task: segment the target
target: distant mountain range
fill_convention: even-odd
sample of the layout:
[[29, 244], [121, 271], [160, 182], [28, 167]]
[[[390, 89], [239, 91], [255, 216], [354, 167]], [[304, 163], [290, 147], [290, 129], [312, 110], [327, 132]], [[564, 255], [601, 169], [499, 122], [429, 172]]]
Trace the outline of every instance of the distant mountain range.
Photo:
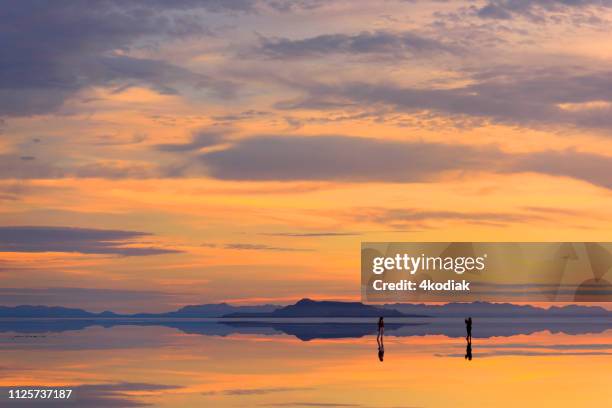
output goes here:
[[558, 307], [554, 306], [547, 309], [533, 306], [502, 303], [475, 302], [471, 303], [453, 303], [442, 305], [408, 304], [389, 304], [374, 306], [356, 302], [318, 301], [308, 299], [302, 299], [294, 304], [287, 306], [272, 305], [236, 306], [225, 303], [186, 306], [176, 311], [164, 313], [119, 314], [108, 311], [97, 313], [71, 308], [27, 305], [12, 307], [0, 307], [0, 318], [64, 318], [97, 319], [154, 318], [176, 319], [193, 318], [321, 318], [342, 317], [347, 318], [366, 317], [371, 318], [380, 316], [389, 317], [431, 317], [435, 318], [450, 317], [527, 317], [531, 318], [572, 317], [587, 317], [612, 318], [612, 312], [597, 306], [570, 305]]
[[253, 314], [274, 312], [283, 306], [266, 304], [267, 305], [243, 306], [235, 306], [225, 303], [215, 304], [191, 305], [180, 308], [176, 311], [156, 314], [141, 313], [130, 316], [144, 318], [150, 317], [157, 318], [210, 318], [220, 317], [231, 314], [236, 313]]
[[0, 306], [0, 318], [92, 318], [97, 317], [101, 318], [114, 317], [119, 317], [120, 315], [107, 311], [100, 313], [93, 313], [80, 309], [60, 307], [21, 305], [22, 306], [10, 307]]
[[152, 313], [120, 314], [109, 311], [105, 311], [100, 313], [90, 312], [81, 309], [73, 308], [23, 305], [14, 307], [0, 306], [0, 318], [84, 318], [88, 319], [95, 318], [217, 318], [228, 314], [237, 313], [265, 313], [275, 311], [283, 306], [275, 305], [235, 306], [225, 303], [217, 304], [189, 305], [175, 311], [163, 313]]
[[317, 301], [309, 299], [303, 299], [292, 305], [282, 307], [270, 312], [251, 313], [247, 312], [237, 312], [225, 315], [226, 318], [249, 318], [253, 317], [276, 318], [294, 318], [325, 317], [377, 317], [381, 316], [386, 317], [425, 317], [426, 315], [420, 315], [403, 313], [391, 308], [376, 307], [357, 302]]

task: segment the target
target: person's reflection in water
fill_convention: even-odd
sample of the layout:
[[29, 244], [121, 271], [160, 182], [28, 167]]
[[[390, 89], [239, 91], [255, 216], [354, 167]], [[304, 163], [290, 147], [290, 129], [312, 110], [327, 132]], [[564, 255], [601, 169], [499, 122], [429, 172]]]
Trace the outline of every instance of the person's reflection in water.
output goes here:
[[378, 346], [378, 357], [381, 362], [383, 362], [384, 358], [384, 353], [385, 353], [384, 349], [384, 345], [381, 341]]
[[384, 321], [383, 317], [380, 317], [378, 323], [377, 343], [378, 347], [378, 357], [381, 362], [384, 360], [384, 344], [383, 340], [384, 332]]
[[465, 359], [470, 360], [472, 360], [472, 319], [473, 318], [469, 317], [465, 319], [466, 329], [466, 343], [467, 341]]
[[467, 342], [466, 349], [465, 359], [470, 360], [472, 360], [472, 345], [471, 340]]

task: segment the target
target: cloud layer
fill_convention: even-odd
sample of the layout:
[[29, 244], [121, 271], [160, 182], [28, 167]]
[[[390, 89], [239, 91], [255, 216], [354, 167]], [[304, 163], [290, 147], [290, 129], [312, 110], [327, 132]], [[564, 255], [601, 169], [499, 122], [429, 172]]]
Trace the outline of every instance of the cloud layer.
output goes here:
[[430, 111], [445, 115], [461, 115], [486, 119], [496, 123], [517, 124], [528, 126], [549, 125], [571, 125], [580, 127], [612, 129], [612, 95], [607, 90], [612, 84], [612, 70], [577, 74], [568, 70], [551, 69], [544, 72], [533, 72], [503, 67], [494, 67], [472, 75], [470, 84], [457, 87], [413, 87], [392, 83], [374, 83], [362, 81], [339, 81], [335, 83], [324, 83], [308, 82], [303, 84], [304, 95], [296, 99], [279, 103], [277, 107], [285, 109], [327, 109], [362, 105], [387, 106], [398, 112], [414, 113], [421, 111]]
[[110, 86], [143, 85], [162, 93], [176, 93], [175, 85], [181, 83], [222, 92], [228, 88], [223, 81], [213, 81], [205, 75], [195, 73], [165, 61], [128, 56], [121, 52], [127, 50], [138, 42], [162, 37], [173, 38], [206, 34], [207, 28], [189, 11], [196, 9], [218, 10], [250, 7], [252, 2], [246, 0], [225, 2], [215, 1], [140, 2], [136, 1], [88, 1], [76, 3], [60, 0], [50, 4], [39, 0], [5, 3], [0, 20], [0, 47], [3, 51], [0, 67], [0, 115], [17, 116], [54, 112], [70, 97], [83, 88], [94, 86]]
[[201, 159], [213, 177], [226, 180], [274, 180], [279, 181], [302, 180], [331, 180], [357, 182], [413, 182], [432, 181], [452, 171], [502, 173], [516, 173], [531, 172], [549, 175], [569, 177], [612, 189], [612, 157], [569, 150], [526, 153], [506, 153], [495, 147], [478, 147], [465, 145], [421, 142], [406, 142], [343, 136], [293, 137], [273, 136], [260, 136], [242, 140], [223, 150], [217, 150], [200, 155]]
[[325, 180], [401, 182], [426, 180], [442, 172], [459, 169], [480, 169], [487, 163], [492, 163], [501, 154], [494, 150], [472, 148], [467, 146], [438, 144], [388, 141], [376, 139], [342, 136], [330, 136], [308, 137], [260, 136], [242, 140], [224, 150], [218, 150], [200, 155], [212, 176], [220, 179], [239, 180]]
[[108, 230], [84, 228], [32, 226], [13, 226], [11, 227], [0, 227], [0, 252], [74, 252], [86, 254], [107, 254], [127, 256], [141, 256], [167, 254], [181, 252], [174, 249], [161, 248], [150, 246], [126, 246], [134, 243], [135, 239], [141, 238], [151, 234], [142, 232], [115, 230]]
[[379, 31], [369, 32], [365, 31], [355, 34], [325, 34], [303, 39], [278, 38], [274, 39], [263, 38], [258, 51], [263, 53], [272, 58], [296, 58], [317, 56], [321, 57], [332, 54], [359, 55], [365, 55], [370, 54], [379, 56], [383, 55], [396, 57], [422, 55], [431, 55], [437, 53], [452, 53], [457, 51], [454, 47], [433, 39], [408, 31], [398, 33], [385, 31]]
[[612, 7], [612, 1], [606, 0], [488, 0], [485, 5], [477, 9], [477, 15], [482, 18], [506, 20], [519, 16], [526, 17], [533, 20], [541, 21], [546, 13], [553, 12], [565, 12], [577, 9], [592, 7]]

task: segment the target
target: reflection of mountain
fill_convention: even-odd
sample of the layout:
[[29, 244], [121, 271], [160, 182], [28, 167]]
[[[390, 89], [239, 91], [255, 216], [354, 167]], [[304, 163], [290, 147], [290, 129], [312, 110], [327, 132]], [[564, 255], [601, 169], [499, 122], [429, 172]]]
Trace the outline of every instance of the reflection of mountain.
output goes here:
[[[316, 339], [345, 338], [358, 338], [376, 334], [377, 330], [376, 322], [370, 323], [340, 322], [306, 323], [296, 322], [273, 322], [251, 321], [236, 321], [223, 323], [239, 331], [257, 328], [271, 328], [278, 332], [294, 336], [304, 341]], [[386, 332], [400, 329], [401, 327], [408, 326], [426, 325], [426, 323], [387, 323], [385, 328]]]
[[[612, 328], [612, 320], [584, 320], [570, 321], [558, 319], [552, 321], [535, 319], [529, 320], [501, 319], [490, 319], [475, 322], [473, 338], [486, 338], [496, 336], [505, 337], [520, 334], [530, 334], [535, 332], [547, 330], [553, 333], [578, 334], [599, 333]], [[223, 322], [241, 333], [256, 328], [262, 329], [266, 328], [294, 336], [304, 341], [321, 338], [349, 338], [362, 337], [366, 335], [375, 335], [377, 331], [376, 322], [368, 323], [338, 322], [304, 323], [297, 322], [257, 321]], [[443, 335], [449, 337], [465, 337], [465, 327], [463, 319], [421, 319], [417, 322], [399, 321], [405, 319], [393, 319], [393, 322], [387, 322], [385, 326], [385, 336], [406, 337], [432, 335]]]
[[[316, 339], [347, 338], [355, 338], [376, 334], [377, 328], [375, 319], [371, 321], [351, 319], [352, 321], [337, 319], [333, 321], [322, 319], [314, 323], [311, 319], [262, 319], [257, 321], [237, 319], [233, 320], [208, 321], [180, 319], [176, 320], [160, 319], [132, 319], [22, 319], [0, 320], [0, 333], [54, 333], [80, 330], [96, 326], [109, 327], [120, 326], [159, 326], [177, 329], [185, 333], [212, 336], [227, 336], [235, 334], [253, 334], [269, 336], [283, 334], [291, 335], [304, 341]], [[576, 334], [599, 333], [612, 329], [612, 319], [600, 319], [584, 318], [571, 320], [558, 318], [546, 320], [538, 319], [513, 319], [509, 318], [487, 319], [474, 320], [473, 338], [486, 338], [495, 336], [506, 337], [521, 334], [529, 334], [545, 330], [555, 333]], [[395, 318], [385, 324], [385, 336], [404, 337], [434, 335], [442, 335], [456, 338], [465, 336], [465, 328], [463, 319], [420, 319], [416, 322], [406, 318]]]
[[405, 314], [425, 314], [432, 317], [463, 317], [467, 316], [478, 317], [536, 317], [541, 318], [564, 317], [612, 317], [612, 312], [600, 307], [594, 306], [568, 305], [559, 307], [553, 306], [547, 309], [528, 305], [518, 305], [506, 303], [471, 302], [473, 303], [452, 303], [441, 305], [409, 304], [387, 304], [383, 306], [390, 309], [397, 310]]
[[83, 330], [90, 327], [99, 327], [110, 328], [118, 326], [158, 326], [172, 328], [176, 329], [188, 334], [195, 334], [219, 336], [226, 336], [237, 333], [246, 334], [252, 333], [266, 335], [280, 334], [274, 328], [268, 327], [243, 328], [242, 330], [238, 330], [228, 325], [218, 322], [210, 321], [179, 319], [177, 320], [155, 319], [124, 318], [112, 319], [97, 319], [22, 319], [0, 320], [0, 332], [31, 333], [54, 333]]
[[[612, 328], [612, 319], [585, 319], [569, 321], [565, 319], [552, 319], [548, 320], [534, 319], [522, 319], [499, 318], [495, 319], [474, 319], [473, 338], [506, 337], [521, 334], [529, 334], [541, 331], [548, 331], [552, 333], [561, 333], [573, 335], [603, 332]], [[390, 331], [387, 335], [402, 337], [409, 336], [442, 335], [449, 337], [465, 337], [466, 333], [463, 319], [457, 319], [451, 320], [447, 319], [441, 320], [432, 319], [430, 324], [415, 326], [403, 326], [394, 331]]]
[[[309, 299], [303, 299], [292, 305], [286, 306], [267, 313], [255, 313], [241, 312], [228, 314], [224, 317], [264, 317], [268, 318], [297, 317], [377, 317], [381, 316], [388, 317], [410, 317], [411, 315], [401, 313], [394, 309], [371, 306], [358, 302], [316, 301]], [[416, 315], [412, 317], [421, 317], [425, 316], [424, 314]]]

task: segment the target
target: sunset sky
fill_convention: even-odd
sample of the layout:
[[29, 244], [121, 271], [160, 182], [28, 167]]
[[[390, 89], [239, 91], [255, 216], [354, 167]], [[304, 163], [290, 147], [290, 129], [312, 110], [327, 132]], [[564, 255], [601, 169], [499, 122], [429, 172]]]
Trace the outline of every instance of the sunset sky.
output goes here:
[[612, 0], [368, 1], [217, 0], [49, 2], [32, 0], [3, 3], [0, 21], [0, 303], [57, 305], [123, 312], [171, 310], [186, 304], [227, 301], [234, 303], [289, 303], [303, 297], [359, 300], [361, 241], [612, 241]]

